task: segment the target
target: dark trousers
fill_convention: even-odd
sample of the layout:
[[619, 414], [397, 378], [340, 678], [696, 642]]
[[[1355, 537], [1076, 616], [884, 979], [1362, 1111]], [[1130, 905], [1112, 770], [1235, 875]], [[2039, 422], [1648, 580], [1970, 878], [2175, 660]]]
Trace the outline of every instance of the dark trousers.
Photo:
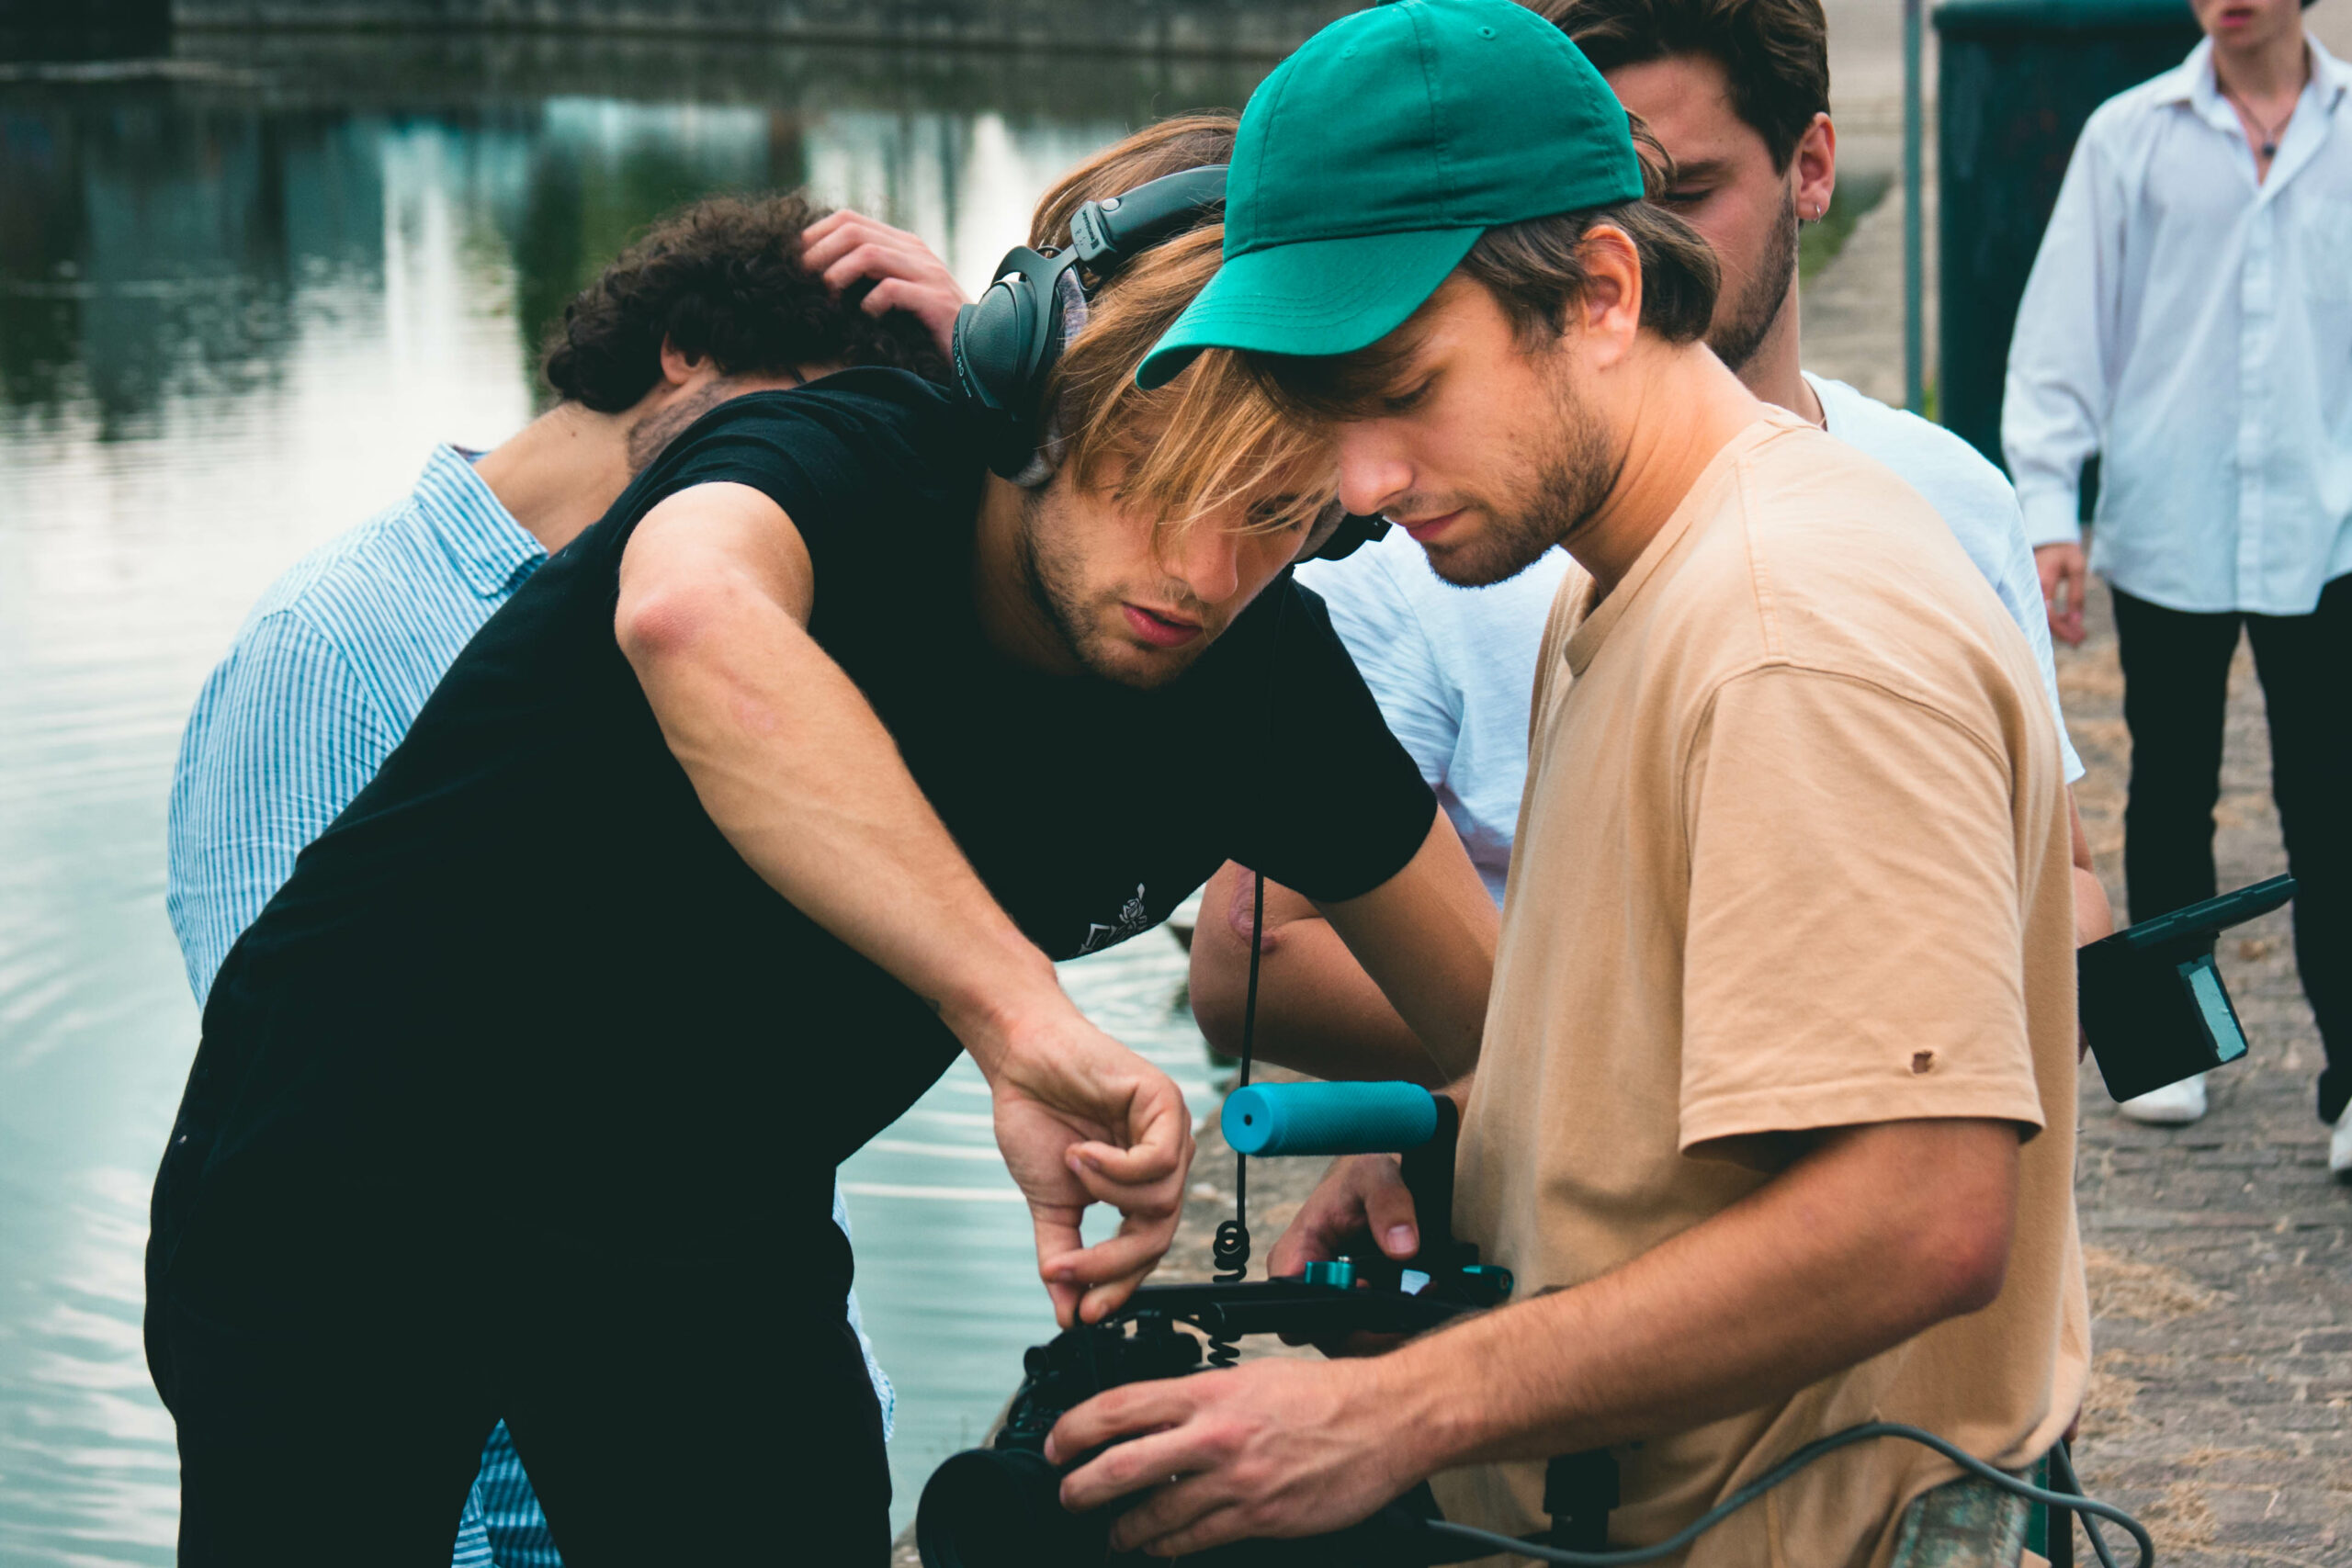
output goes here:
[[[340, 1224], [282, 1225], [265, 1205], [204, 1204], [175, 1136], [158, 1184], [149, 1260], [148, 1354], [157, 1385], [176, 1422], [182, 1465], [181, 1562], [185, 1568], [291, 1568], [331, 1561], [342, 1568], [446, 1568], [485, 1436], [504, 1416], [568, 1568], [642, 1568], [655, 1563], [820, 1563], [877, 1568], [888, 1561], [889, 1490], [878, 1408], [840, 1300], [803, 1290], [770, 1234], [577, 1248], [509, 1233], [495, 1250], [453, 1255], [451, 1231], [396, 1233], [344, 1214]], [[478, 1230], [495, 1207], [483, 1204], [468, 1224]]]
[[2335, 1122], [2352, 1095], [2352, 576], [2330, 581], [2312, 615], [2190, 614], [2157, 606], [2118, 590], [2113, 594], [2132, 756], [2125, 824], [2125, 873], [2132, 919], [2140, 920], [2213, 897], [2217, 891], [2213, 850], [2228, 670], [2242, 628], [2249, 636], [2267, 711], [2275, 799], [2297, 891], [2293, 916], [2297, 964], [2327, 1054], [2317, 1096], [2322, 1120]]

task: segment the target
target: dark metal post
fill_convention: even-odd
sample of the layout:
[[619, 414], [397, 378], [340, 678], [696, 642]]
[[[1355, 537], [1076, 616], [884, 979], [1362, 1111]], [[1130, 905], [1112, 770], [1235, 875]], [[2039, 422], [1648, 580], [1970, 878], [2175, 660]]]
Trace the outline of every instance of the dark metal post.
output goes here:
[[1922, 0], [1903, 0], [1904, 97], [1904, 202], [1905, 308], [1904, 334], [1905, 407], [1914, 413], [1924, 413], [1923, 236], [1924, 189], [1922, 169]]

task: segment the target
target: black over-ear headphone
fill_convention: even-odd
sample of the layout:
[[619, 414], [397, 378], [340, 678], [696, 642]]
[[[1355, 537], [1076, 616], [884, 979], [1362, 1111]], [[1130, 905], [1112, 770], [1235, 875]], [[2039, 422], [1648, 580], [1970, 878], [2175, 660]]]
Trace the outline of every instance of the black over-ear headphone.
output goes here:
[[[994, 472], [1011, 479], [1030, 468], [1045, 437], [1044, 390], [1065, 342], [1068, 304], [1063, 277], [1087, 297], [1140, 252], [1213, 220], [1224, 208], [1227, 165], [1217, 164], [1176, 172], [1114, 197], [1084, 202], [1072, 216], [1069, 249], [1039, 251], [1022, 245], [1007, 253], [979, 300], [960, 308], [952, 333], [953, 361], [959, 388], [967, 402], [989, 425], [988, 459]], [[1387, 531], [1385, 521], [1348, 514], [1309, 555], [1337, 559]]]

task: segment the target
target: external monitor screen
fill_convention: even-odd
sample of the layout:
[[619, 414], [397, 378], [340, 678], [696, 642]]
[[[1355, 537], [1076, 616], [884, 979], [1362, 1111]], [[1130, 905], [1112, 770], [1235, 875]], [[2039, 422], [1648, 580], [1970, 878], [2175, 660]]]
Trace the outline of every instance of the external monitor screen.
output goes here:
[[2183, 964], [2184, 976], [2213, 1042], [2216, 1062], [2228, 1062], [2245, 1055], [2247, 1044], [2211, 955], [2201, 955]]

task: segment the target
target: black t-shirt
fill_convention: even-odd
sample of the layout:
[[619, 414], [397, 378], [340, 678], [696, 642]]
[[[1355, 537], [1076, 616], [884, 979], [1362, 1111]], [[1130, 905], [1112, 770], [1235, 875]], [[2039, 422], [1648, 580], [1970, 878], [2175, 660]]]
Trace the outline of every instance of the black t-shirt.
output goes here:
[[1151, 692], [1014, 666], [984, 642], [971, 601], [970, 554], [982, 466], [972, 434], [948, 397], [912, 375], [867, 369], [728, 402], [695, 423], [588, 530], [543, 566], [463, 650], [379, 775], [316, 843], [225, 962], [211, 995], [188, 1103], [215, 1134], [206, 1178], [400, 1194], [498, 1192], [503, 1212], [540, 1226], [669, 1225], [684, 1206], [705, 1216], [825, 1213], [832, 1168], [904, 1111], [951, 1062], [957, 1044], [929, 1008], [761, 882], [712, 825], [667, 746], [613, 631], [620, 559], [635, 524], [662, 498], [694, 484], [727, 480], [759, 488], [794, 520], [815, 565], [812, 635], [860, 687], [896, 739], [913, 775], [992, 893], [1028, 936], [1056, 959], [1101, 949], [1159, 923], [1227, 857], [1323, 899], [1369, 892], [1402, 867], [1425, 838], [1435, 804], [1332, 633], [1319, 601], [1285, 581], [1261, 596], [1180, 680]]

